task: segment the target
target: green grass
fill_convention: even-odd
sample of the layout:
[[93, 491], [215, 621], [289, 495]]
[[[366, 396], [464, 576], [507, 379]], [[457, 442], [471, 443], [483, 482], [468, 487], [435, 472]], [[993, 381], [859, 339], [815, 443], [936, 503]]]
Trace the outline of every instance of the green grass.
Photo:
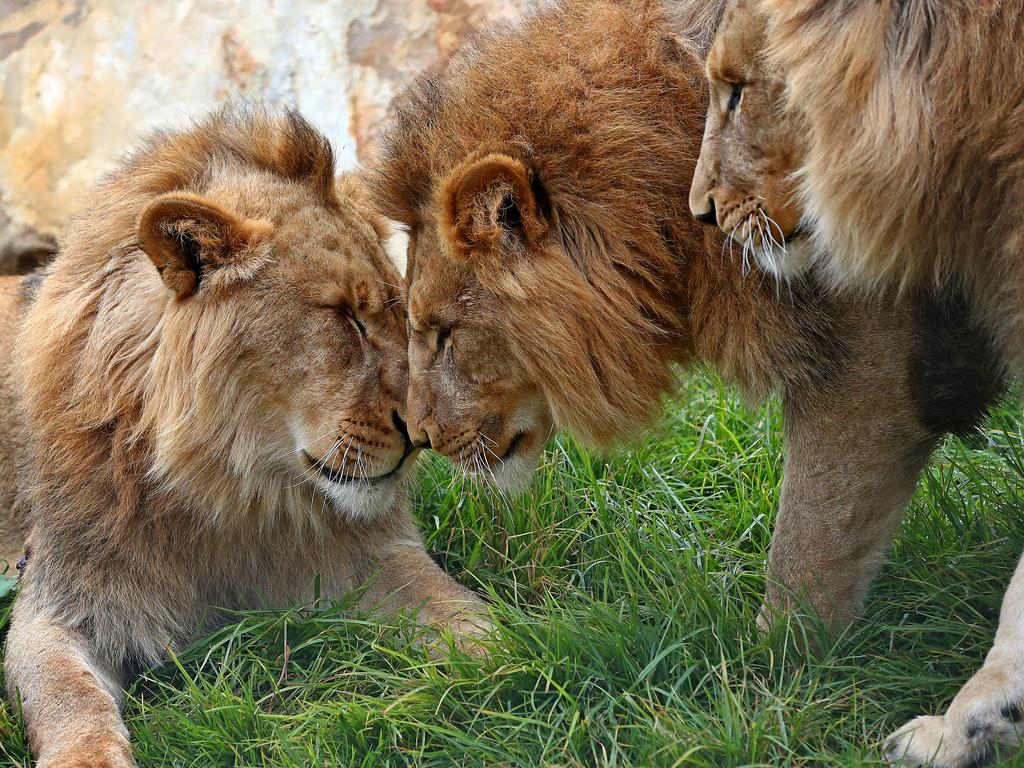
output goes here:
[[[454, 576], [490, 597], [502, 627], [492, 658], [482, 662], [409, 643], [409, 626], [382, 624], [346, 605], [252, 613], [149, 674], [132, 689], [125, 715], [143, 766], [593, 766], [795, 766], [878, 765], [878, 741], [912, 715], [941, 710], [984, 657], [995, 628], [1000, 601], [1024, 540], [1024, 448], [1015, 401], [991, 418], [977, 446], [951, 440], [941, 449], [920, 487], [860, 623], [809, 663], [808, 638], [794, 627], [779, 627], [765, 638], [754, 629], [782, 469], [778, 407], [752, 413], [715, 380], [695, 379], [687, 387], [688, 401], [673, 405], [655, 437], [641, 447], [602, 459], [563, 437], [553, 443], [532, 493], [509, 501], [473, 483], [461, 483], [439, 459], [426, 461], [416, 507], [431, 550]], [[0, 710], [0, 761], [27, 766], [27, 753], [15, 713]]]

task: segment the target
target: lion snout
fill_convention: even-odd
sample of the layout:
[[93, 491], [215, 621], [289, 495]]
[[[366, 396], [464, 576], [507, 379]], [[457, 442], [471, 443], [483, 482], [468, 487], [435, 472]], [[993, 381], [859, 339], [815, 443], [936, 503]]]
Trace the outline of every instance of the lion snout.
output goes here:
[[702, 197], [695, 199], [691, 196], [690, 203], [690, 209], [693, 216], [698, 222], [714, 226], [718, 226], [718, 219], [716, 203], [712, 195], [709, 193]]

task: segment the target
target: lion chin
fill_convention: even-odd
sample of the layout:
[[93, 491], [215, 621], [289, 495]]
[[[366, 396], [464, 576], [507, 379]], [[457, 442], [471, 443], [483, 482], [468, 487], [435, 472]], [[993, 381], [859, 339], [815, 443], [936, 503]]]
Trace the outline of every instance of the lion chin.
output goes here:
[[751, 249], [758, 266], [766, 273], [773, 276], [781, 282], [787, 282], [798, 279], [807, 273], [816, 260], [814, 244], [806, 238], [802, 237], [785, 243], [781, 254], [777, 248], [765, 248], [762, 244]]
[[543, 453], [543, 443], [538, 450], [531, 452], [520, 452], [506, 458], [495, 466], [479, 473], [494, 483], [496, 487], [503, 491], [518, 493], [523, 492], [529, 489]]
[[374, 477], [359, 477], [341, 480], [335, 477], [318, 477], [317, 482], [318, 489], [329, 501], [335, 512], [344, 519], [360, 521], [370, 521], [383, 517], [394, 505], [401, 490], [414, 473], [418, 450], [411, 450], [402, 457], [394, 468]]

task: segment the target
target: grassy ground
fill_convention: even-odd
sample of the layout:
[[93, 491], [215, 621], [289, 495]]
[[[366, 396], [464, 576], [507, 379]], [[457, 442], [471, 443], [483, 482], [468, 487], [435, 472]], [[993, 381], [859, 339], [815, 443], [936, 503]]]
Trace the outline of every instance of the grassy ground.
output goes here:
[[[980, 663], [993, 635], [999, 604], [1024, 539], [1024, 450], [1015, 403], [994, 416], [976, 447], [950, 440], [924, 479], [860, 624], [814, 663], [804, 662], [805, 637], [785, 626], [761, 637], [754, 626], [781, 472], [778, 408], [751, 413], [715, 381], [697, 380], [649, 445], [605, 459], [589, 454], [567, 439], [554, 442], [531, 495], [509, 501], [458, 481], [439, 460], [428, 461], [419, 488], [419, 513], [431, 549], [459, 579], [489, 595], [504, 626], [492, 659], [481, 663], [454, 654], [436, 657], [411, 644], [399, 626], [383, 626], [345, 606], [250, 615], [146, 676], [130, 693], [126, 715], [142, 766], [533, 766], [791, 766], [877, 765], [877, 741], [911, 715], [940, 710]], [[26, 751], [14, 712], [0, 711], [0, 760], [27, 766]]]

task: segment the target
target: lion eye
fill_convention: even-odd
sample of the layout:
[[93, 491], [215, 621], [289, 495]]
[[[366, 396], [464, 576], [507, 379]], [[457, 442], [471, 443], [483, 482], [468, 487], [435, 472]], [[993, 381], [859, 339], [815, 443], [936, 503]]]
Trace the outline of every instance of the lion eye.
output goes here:
[[451, 335], [451, 329], [449, 326], [448, 328], [444, 328], [437, 331], [436, 346], [437, 351], [442, 351], [450, 343]]
[[342, 310], [343, 314], [350, 323], [355, 328], [362, 338], [367, 338], [368, 334], [367, 327], [360, 319], [350, 312], [346, 310]]
[[742, 96], [742, 92], [743, 86], [740, 84], [733, 84], [727, 107], [727, 111], [733, 111], [739, 106]]

